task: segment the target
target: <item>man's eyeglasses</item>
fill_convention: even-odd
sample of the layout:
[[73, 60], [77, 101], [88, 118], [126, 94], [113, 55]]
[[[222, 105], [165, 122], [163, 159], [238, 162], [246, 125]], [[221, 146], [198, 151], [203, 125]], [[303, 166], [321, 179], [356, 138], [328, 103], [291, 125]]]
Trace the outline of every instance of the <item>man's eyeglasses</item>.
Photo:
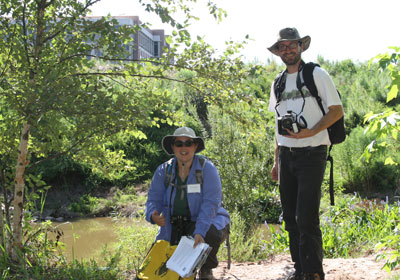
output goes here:
[[292, 42], [288, 45], [280, 44], [278, 46], [278, 50], [282, 52], [282, 51], [291, 50], [297, 48], [298, 45], [300, 45], [300, 42], [294, 41], [296, 42]]
[[174, 145], [177, 147], [181, 147], [185, 146], [186, 147], [190, 147], [194, 144], [196, 143], [193, 140], [183, 141], [178, 140], [174, 142]]

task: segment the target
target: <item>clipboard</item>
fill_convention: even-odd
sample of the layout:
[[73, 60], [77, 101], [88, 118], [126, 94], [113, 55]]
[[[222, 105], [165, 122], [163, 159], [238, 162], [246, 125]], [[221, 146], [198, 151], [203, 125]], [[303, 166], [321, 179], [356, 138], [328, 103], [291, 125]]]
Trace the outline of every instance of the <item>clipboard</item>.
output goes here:
[[212, 248], [206, 243], [201, 243], [196, 246], [196, 248], [193, 248], [194, 240], [191, 236], [182, 236], [180, 241], [176, 249], [170, 259], [168, 260], [166, 265], [168, 269], [176, 272], [182, 277], [190, 277], [194, 275], [198, 269], [200, 269], [206, 260]]

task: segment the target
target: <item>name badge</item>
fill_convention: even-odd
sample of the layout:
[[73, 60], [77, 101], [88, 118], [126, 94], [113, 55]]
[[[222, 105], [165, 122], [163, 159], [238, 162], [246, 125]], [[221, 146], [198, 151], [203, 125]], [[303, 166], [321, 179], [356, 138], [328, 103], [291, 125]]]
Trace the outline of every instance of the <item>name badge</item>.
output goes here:
[[187, 187], [187, 192], [190, 193], [200, 193], [201, 189], [201, 188], [200, 184], [188, 184]]

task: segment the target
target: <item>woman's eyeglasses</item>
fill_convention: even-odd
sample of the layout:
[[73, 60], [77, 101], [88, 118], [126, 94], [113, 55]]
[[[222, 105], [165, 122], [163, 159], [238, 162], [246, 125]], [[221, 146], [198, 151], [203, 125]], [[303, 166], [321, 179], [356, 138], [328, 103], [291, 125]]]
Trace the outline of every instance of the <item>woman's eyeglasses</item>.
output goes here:
[[181, 147], [185, 146], [186, 147], [191, 147], [194, 143], [195, 145], [195, 142], [191, 140], [186, 141], [182, 141], [178, 140], [174, 142], [174, 145], [177, 147]]

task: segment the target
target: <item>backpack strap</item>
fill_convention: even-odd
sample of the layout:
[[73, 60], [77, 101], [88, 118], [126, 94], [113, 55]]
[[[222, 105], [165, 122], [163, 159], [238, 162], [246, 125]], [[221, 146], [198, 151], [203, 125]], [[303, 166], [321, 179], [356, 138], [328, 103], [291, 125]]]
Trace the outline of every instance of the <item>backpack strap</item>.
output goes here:
[[198, 154], [198, 158], [201, 166], [201, 169], [197, 170], [195, 170], [196, 182], [202, 186], [203, 182], [203, 169], [205, 165], [206, 161], [207, 160], [205, 156], [199, 155]]
[[286, 82], [286, 76], [287, 70], [283, 71], [282, 71], [278, 74], [273, 83], [274, 87], [274, 92], [276, 99], [276, 103], [278, 104], [281, 100], [281, 95], [285, 88]]
[[[167, 189], [168, 187], [172, 182], [172, 171], [173, 163], [175, 158], [172, 158], [166, 162], [165, 170], [164, 183], [164, 184]], [[207, 160], [208, 159], [204, 156], [200, 155], [198, 157], [201, 167], [201, 169], [195, 171], [196, 182], [202, 186], [203, 182], [203, 169]]]
[[[316, 98], [318, 104], [324, 116], [326, 113], [322, 104], [322, 102], [321, 98], [318, 93], [317, 87], [316, 87], [314, 78], [313, 73], [315, 67], [320, 67], [320, 65], [315, 63], [310, 62], [306, 64], [306, 63], [302, 62], [303, 66], [302, 72], [304, 81], [304, 83], [310, 92], [313, 97]], [[334, 190], [333, 167], [333, 158], [330, 154], [333, 146], [333, 144], [331, 144], [328, 151], [327, 159], [330, 163], [330, 177], [329, 184], [330, 202], [333, 207], [334, 204]]]
[[318, 93], [318, 91], [315, 84], [313, 73], [315, 67], [320, 67], [320, 65], [315, 63], [310, 62], [306, 64], [303, 61], [303, 70], [302, 70], [304, 82], [306, 86], [309, 90], [311, 94], [314, 98], [316, 98], [318, 104], [324, 116], [326, 113], [322, 104], [322, 100]]
[[328, 153], [327, 160], [328, 161], [330, 162], [330, 174], [329, 187], [330, 199], [330, 203], [333, 207], [335, 205], [334, 202], [334, 187], [333, 170], [333, 158], [330, 154], [331, 151], [333, 146], [331, 145], [330, 145]]
[[172, 181], [172, 170], [174, 158], [172, 158], [166, 162], [165, 170], [164, 183], [165, 187], [168, 188]]

